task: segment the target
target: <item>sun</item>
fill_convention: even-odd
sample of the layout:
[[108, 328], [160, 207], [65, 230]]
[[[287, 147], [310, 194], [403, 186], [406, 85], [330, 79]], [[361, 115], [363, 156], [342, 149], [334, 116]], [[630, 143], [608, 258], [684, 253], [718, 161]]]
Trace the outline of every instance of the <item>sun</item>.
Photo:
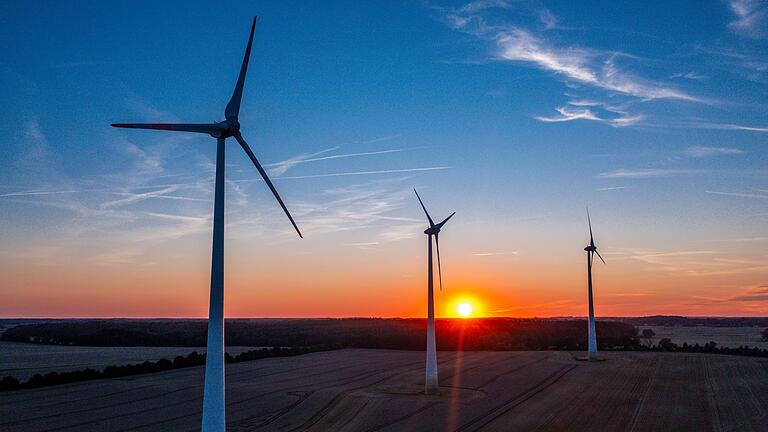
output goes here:
[[471, 315], [473, 311], [473, 307], [471, 304], [466, 302], [461, 302], [457, 307], [457, 311], [459, 315], [463, 317], [467, 317]]

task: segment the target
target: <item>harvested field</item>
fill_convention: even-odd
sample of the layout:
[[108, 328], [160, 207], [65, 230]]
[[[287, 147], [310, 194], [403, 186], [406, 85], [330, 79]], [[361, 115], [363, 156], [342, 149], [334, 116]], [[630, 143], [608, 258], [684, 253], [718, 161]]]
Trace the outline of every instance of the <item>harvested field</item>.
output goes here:
[[652, 344], [657, 344], [661, 338], [668, 338], [674, 343], [681, 345], [688, 342], [689, 345], [698, 344], [702, 346], [707, 343], [713, 341], [723, 347], [737, 348], [741, 346], [756, 347], [762, 349], [768, 349], [768, 341], [761, 340], [761, 332], [765, 329], [761, 327], [721, 327], [699, 326], [692, 327], [678, 326], [639, 326], [638, 329], [652, 329], [657, 335], [651, 339]]
[[[351, 349], [284, 358], [274, 358], [229, 365], [227, 372], [228, 431], [276, 430], [313, 431], [648, 431], [768, 431], [768, 359], [731, 356], [675, 353], [611, 352], [602, 354], [607, 361], [592, 363], [574, 361], [575, 353], [547, 351], [525, 352], [439, 352], [441, 395], [421, 396], [424, 356], [422, 352]], [[84, 382], [47, 388], [0, 393], [0, 431], [191, 431], [199, 428], [202, 397], [203, 367], [196, 367], [119, 379]]]
[[[206, 352], [206, 347], [89, 347], [34, 344], [0, 341], [0, 378], [9, 375], [23, 381], [35, 374], [44, 374], [50, 372], [65, 372], [90, 368], [100, 370], [110, 365], [123, 365], [141, 363], [147, 360], [154, 361], [164, 358], [171, 360], [176, 356], [185, 356], [194, 351], [201, 353]], [[234, 355], [255, 348], [249, 347], [228, 347], [227, 352]]]

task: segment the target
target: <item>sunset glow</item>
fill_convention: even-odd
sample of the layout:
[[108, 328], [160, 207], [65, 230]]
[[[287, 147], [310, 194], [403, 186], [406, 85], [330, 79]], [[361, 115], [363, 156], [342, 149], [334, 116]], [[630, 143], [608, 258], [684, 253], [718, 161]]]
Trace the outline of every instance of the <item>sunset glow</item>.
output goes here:
[[468, 317], [472, 315], [473, 310], [473, 306], [471, 304], [464, 302], [466, 303], [460, 303], [457, 308], [457, 311], [460, 316], [464, 317]]
[[607, 264], [595, 261], [595, 316], [685, 315], [690, 316], [762, 316], [768, 314], [768, 119], [765, 21], [755, 21], [760, 38], [745, 38], [724, 1], [696, 10], [676, 2], [660, 24], [652, 7], [627, 8], [619, 2], [603, 2], [583, 14], [569, 2], [551, 3], [545, 14], [514, 2], [486, 1], [469, 8], [465, 2], [353, 2], [338, 8], [310, 2], [299, 7], [269, 1], [224, 8], [174, 2], [153, 5], [153, 13], [96, 1], [85, 8], [54, 2], [5, 2], [3, 47], [0, 153], [0, 317], [207, 317], [209, 300], [216, 142], [208, 135], [110, 128], [110, 122], [198, 122], [219, 120], [238, 73], [251, 15], [260, 16], [244, 94], [241, 128], [305, 237], [300, 239], [246, 154], [230, 139], [226, 155], [224, 303], [226, 317], [424, 317], [427, 313], [427, 221], [412, 190], [416, 187], [437, 219], [457, 212], [440, 237], [443, 291], [439, 289], [436, 255], [434, 314], [439, 318], [460, 318], [459, 303], [471, 305], [471, 317], [583, 317], [587, 312], [586, 246], [589, 240], [585, 208], [589, 206], [595, 239]]

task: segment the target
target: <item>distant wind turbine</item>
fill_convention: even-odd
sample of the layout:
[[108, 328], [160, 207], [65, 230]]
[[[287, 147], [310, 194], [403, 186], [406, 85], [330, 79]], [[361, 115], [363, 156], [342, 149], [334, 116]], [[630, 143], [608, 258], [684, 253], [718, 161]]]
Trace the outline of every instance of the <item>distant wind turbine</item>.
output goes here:
[[225, 174], [225, 139], [231, 137], [237, 141], [253, 163], [270, 189], [300, 237], [303, 236], [267, 174], [240, 133], [240, 124], [238, 120], [243, 90], [251, 49], [256, 21], [254, 17], [239, 76], [230, 100], [224, 111], [225, 120], [221, 122], [198, 124], [170, 124], [164, 123], [112, 124], [113, 127], [202, 133], [210, 135], [217, 139], [217, 152], [216, 167], [211, 280], [204, 393], [202, 427], [202, 432], [224, 432], [226, 428], [225, 416], [224, 337], [224, 320], [223, 309], [224, 287], [224, 208]]
[[587, 252], [588, 286], [588, 306], [589, 310], [588, 325], [588, 361], [597, 361], [597, 349], [595, 325], [593, 295], [592, 270], [593, 259], [595, 254], [599, 257], [601, 261], [605, 264], [603, 257], [599, 253], [595, 244], [591, 225], [591, 221], [588, 210], [587, 208], [588, 223], [590, 235], [590, 244], [583, 249]]
[[427, 331], [427, 352], [426, 361], [425, 394], [437, 394], [439, 389], [436, 350], [434, 315], [433, 274], [432, 241], [432, 235], [434, 237], [437, 253], [440, 289], [442, 290], [442, 283], [439, 242], [439, 234], [442, 228], [445, 224], [455, 213], [453, 213], [440, 223], [435, 224], [426, 209], [418, 193], [414, 190], [429, 222], [429, 227], [424, 232], [428, 237], [428, 308]]

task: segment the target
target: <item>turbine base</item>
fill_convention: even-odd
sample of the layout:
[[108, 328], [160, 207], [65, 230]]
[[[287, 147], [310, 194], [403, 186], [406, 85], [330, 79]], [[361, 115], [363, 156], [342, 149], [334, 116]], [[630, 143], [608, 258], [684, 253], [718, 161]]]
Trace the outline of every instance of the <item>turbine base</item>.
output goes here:
[[425, 389], [424, 393], [428, 395], [435, 395], [439, 394], [439, 387], [437, 377], [427, 377], [426, 381], [425, 382]]
[[591, 358], [587, 356], [582, 356], [578, 357], [574, 356], [573, 359], [577, 361], [586, 362], [603, 362], [607, 359], [600, 357]]

